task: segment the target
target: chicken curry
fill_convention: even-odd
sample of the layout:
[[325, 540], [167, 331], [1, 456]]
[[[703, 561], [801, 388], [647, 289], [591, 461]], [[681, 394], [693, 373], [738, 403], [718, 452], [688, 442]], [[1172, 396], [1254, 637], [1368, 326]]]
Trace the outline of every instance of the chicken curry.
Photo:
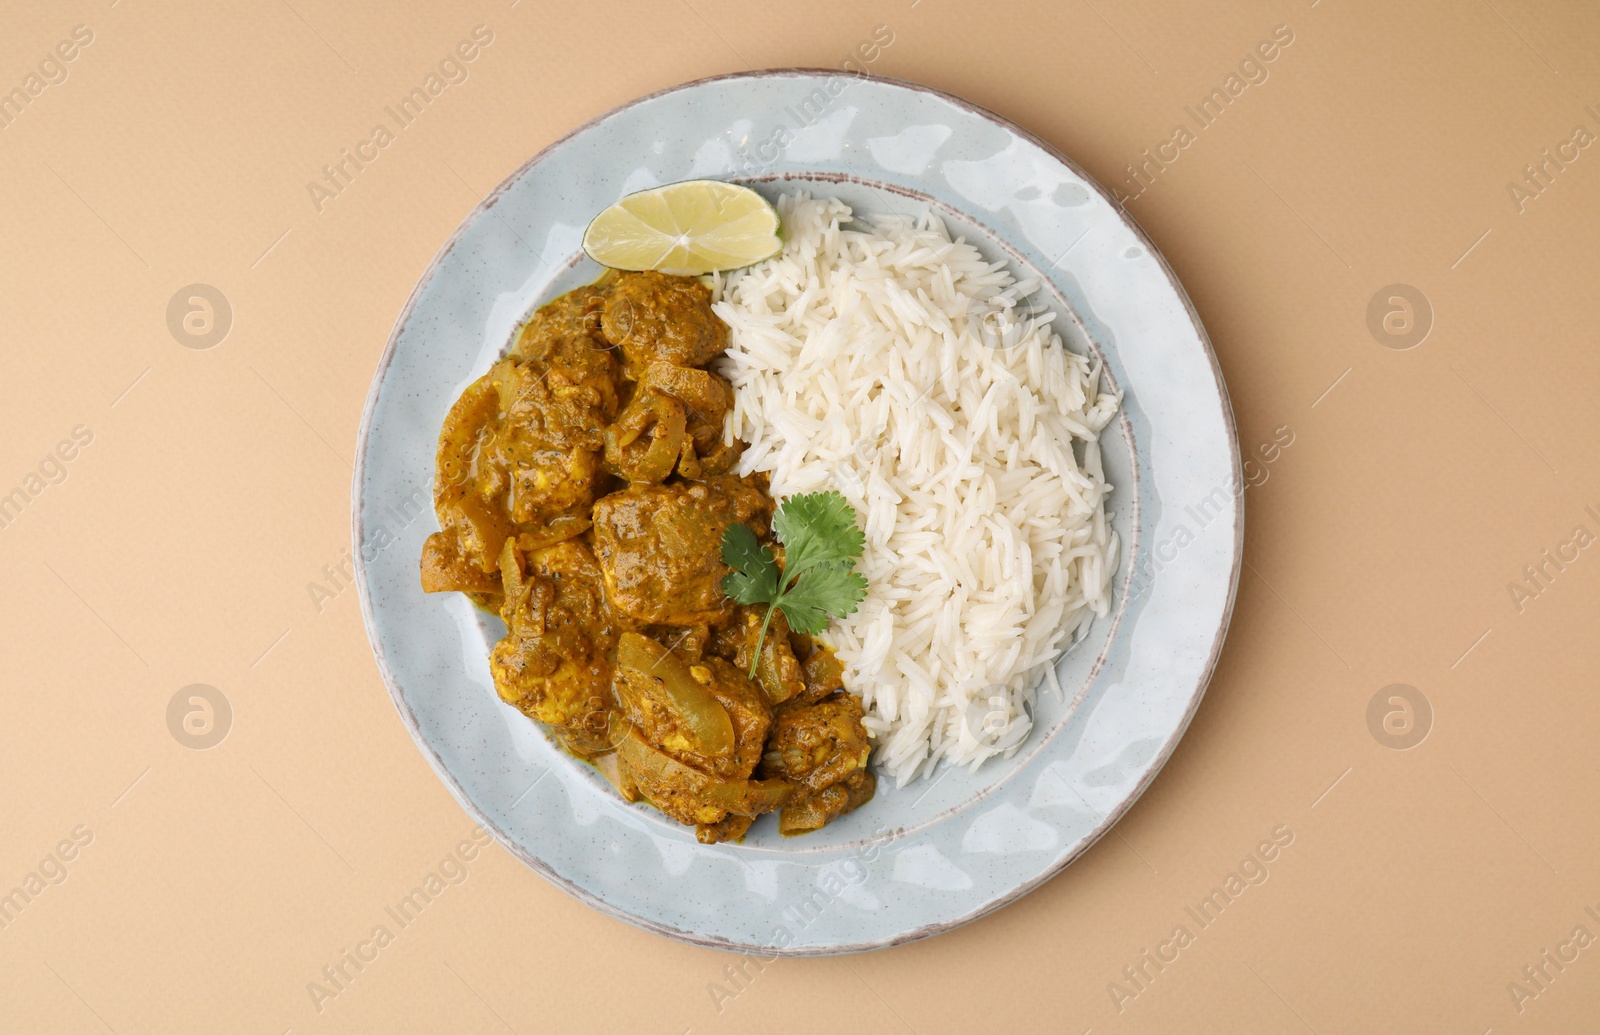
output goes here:
[[875, 788], [861, 702], [842, 688], [842, 667], [829, 648], [787, 628], [783, 615], [736, 603], [724, 594], [721, 543], [730, 524], [744, 524], [782, 560], [771, 526], [775, 505], [763, 476], [735, 474], [741, 444], [724, 441], [724, 418], [734, 401], [730, 384], [705, 367], [728, 346], [728, 328], [711, 310], [709, 290], [693, 278], [641, 272], [614, 274], [558, 298], [536, 311], [506, 356], [456, 400], [440, 433], [434, 502], [441, 530], [427, 538], [420, 565], [424, 591], [460, 591], [501, 616], [508, 632], [491, 650], [491, 672], [500, 697], [546, 727], [566, 752], [601, 765], [628, 801], [643, 800], [695, 830], [702, 843], [741, 839], [756, 815], [775, 811], [786, 836], [814, 830], [871, 799]]

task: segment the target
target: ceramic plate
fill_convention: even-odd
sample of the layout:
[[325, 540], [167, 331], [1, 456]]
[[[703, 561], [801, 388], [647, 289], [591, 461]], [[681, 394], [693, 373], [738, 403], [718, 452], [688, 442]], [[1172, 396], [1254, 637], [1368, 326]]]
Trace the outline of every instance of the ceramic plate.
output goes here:
[[[400, 714], [422, 751], [464, 808], [530, 867], [594, 907], [647, 929], [703, 945], [774, 955], [843, 954], [943, 932], [1013, 900], [1057, 873], [1110, 828], [1149, 784], [1189, 724], [1219, 653], [1237, 584], [1242, 544], [1241, 469], [1227, 394], [1201, 324], [1165, 261], [1107, 194], [1067, 159], [1019, 127], [959, 99], [913, 84], [826, 70], [785, 70], [711, 78], [648, 96], [600, 117], [531, 159], [469, 215], [423, 275], [394, 328], [365, 407], [354, 482], [353, 531], [362, 611], [378, 665]], [[699, 845], [690, 830], [641, 805], [624, 804], [596, 771], [560, 753], [532, 723], [495, 696], [486, 656], [503, 628], [458, 594], [424, 596], [417, 577], [421, 544], [436, 525], [430, 508], [437, 434], [453, 399], [496, 360], [532, 307], [599, 274], [580, 249], [586, 221], [625, 193], [700, 176], [744, 181], [769, 196], [797, 187], [840, 197], [860, 211], [936, 209], [956, 232], [1048, 285], [1035, 300], [1059, 311], [1056, 327], [1074, 350], [1097, 352], [1125, 399], [1119, 418], [1101, 437], [1121, 555], [1114, 607], [1058, 664], [1063, 700], [1042, 691], [1029, 738], [1014, 756], [880, 791], [870, 804], [804, 838], [782, 839], [766, 820], [741, 844]]]

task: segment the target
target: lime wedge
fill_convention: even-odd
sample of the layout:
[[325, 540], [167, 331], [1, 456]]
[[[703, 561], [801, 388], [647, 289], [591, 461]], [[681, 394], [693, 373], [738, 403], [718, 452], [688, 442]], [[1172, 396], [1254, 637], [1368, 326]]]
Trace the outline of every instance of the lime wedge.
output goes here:
[[781, 249], [778, 214], [764, 198], [747, 187], [716, 180], [683, 181], [628, 195], [596, 216], [584, 232], [583, 247], [588, 256], [606, 267], [627, 270], [653, 270], [671, 275], [690, 276], [744, 267], [771, 257]]

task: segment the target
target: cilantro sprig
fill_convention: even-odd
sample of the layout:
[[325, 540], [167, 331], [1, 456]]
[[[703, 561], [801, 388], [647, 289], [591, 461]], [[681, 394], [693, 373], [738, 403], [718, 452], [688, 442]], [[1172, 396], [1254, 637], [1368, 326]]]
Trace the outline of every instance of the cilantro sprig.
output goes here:
[[[749, 526], [736, 523], [726, 528], [722, 545], [722, 559], [733, 571], [722, 581], [723, 592], [740, 604], [769, 605], [754, 651], [757, 658], [775, 610], [782, 611], [791, 629], [810, 636], [822, 632], [830, 617], [843, 618], [854, 612], [866, 594], [867, 580], [853, 569], [864, 548], [864, 534], [856, 525], [854, 509], [837, 490], [789, 496], [778, 508], [771, 524], [784, 549], [785, 559], [781, 570], [772, 552], [760, 543]], [[755, 676], [756, 662], [752, 661], [750, 676]]]

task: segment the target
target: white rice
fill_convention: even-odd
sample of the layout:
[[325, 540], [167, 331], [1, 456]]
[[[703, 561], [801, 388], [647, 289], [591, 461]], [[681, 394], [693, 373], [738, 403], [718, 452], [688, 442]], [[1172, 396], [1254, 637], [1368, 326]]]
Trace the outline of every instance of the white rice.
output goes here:
[[732, 328], [732, 344], [719, 369], [736, 388], [728, 434], [748, 441], [739, 472], [767, 471], [774, 497], [837, 488], [858, 511], [867, 537], [861, 569], [870, 589], [856, 614], [832, 624], [825, 636], [844, 664], [846, 687], [862, 697], [880, 769], [900, 785], [942, 761], [972, 765], [1016, 750], [1031, 728], [1029, 709], [1042, 679], [1059, 695], [1052, 663], [1095, 616], [1107, 614], [1118, 551], [1107, 517], [1098, 436], [1121, 400], [1100, 390], [1101, 368], [1064, 347], [1044, 316], [1019, 312], [1018, 302], [1036, 290], [949, 233], [937, 217], [874, 217], [855, 225], [848, 205], [799, 193], [778, 202], [787, 240], [778, 257], [715, 279], [716, 311]]

